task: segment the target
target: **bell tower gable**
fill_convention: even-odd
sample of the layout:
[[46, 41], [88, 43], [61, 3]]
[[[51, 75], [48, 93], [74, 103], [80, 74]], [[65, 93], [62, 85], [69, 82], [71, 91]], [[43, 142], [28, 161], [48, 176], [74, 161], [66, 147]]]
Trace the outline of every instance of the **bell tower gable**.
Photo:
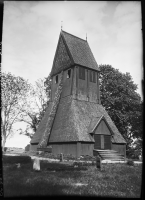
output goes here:
[[61, 72], [61, 71], [70, 67], [73, 65], [73, 60], [72, 60], [66, 45], [63, 38], [61, 34], [60, 35], [56, 51], [54, 59], [52, 68], [51, 72], [51, 76], [53, 76]]

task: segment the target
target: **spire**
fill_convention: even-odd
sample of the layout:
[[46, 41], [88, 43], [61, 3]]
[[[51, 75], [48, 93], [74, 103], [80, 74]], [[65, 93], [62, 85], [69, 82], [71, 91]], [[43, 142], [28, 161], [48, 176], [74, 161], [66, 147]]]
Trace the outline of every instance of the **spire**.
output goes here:
[[87, 32], [86, 34], [86, 42], [87, 40]]

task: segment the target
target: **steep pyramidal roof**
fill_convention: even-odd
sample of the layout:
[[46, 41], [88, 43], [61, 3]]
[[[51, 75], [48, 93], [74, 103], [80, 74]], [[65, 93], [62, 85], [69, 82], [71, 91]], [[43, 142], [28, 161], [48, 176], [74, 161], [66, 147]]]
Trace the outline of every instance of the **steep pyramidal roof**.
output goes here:
[[[73, 96], [67, 96], [64, 98], [60, 98], [59, 101], [58, 107], [56, 111], [54, 120], [50, 134], [48, 139], [48, 143], [67, 142], [65, 143], [74, 142], [89, 142], [91, 143], [95, 141], [91, 134], [97, 124], [99, 124], [100, 120], [104, 118], [109, 127], [111, 131], [112, 137], [111, 136], [112, 143], [121, 143], [125, 144], [126, 142], [122, 136], [119, 132], [117, 128], [102, 105], [92, 102], [74, 99], [73, 100]], [[58, 44], [53, 64], [51, 75], [52, 76], [74, 65], [74, 64], [83, 66], [95, 70], [99, 70], [97, 64], [88, 44], [87, 41], [81, 39], [66, 32], [62, 31], [60, 35]], [[47, 132], [47, 124], [52, 107], [52, 101], [46, 111], [44, 116], [40, 123], [38, 128], [31, 141], [31, 143], [39, 143], [44, 133]]]
[[[124, 139], [120, 133], [102, 105], [91, 102], [83, 101], [79, 101], [74, 99], [70, 96], [68, 96], [68, 97], [60, 99], [60, 101], [56, 115], [52, 129], [49, 140], [49, 142], [72, 142], [79, 141], [90, 142], [94, 142], [93, 138], [90, 134], [90, 126], [91, 122], [98, 119], [99, 120], [103, 115], [108, 124], [110, 128], [112, 133], [112, 137], [111, 139], [113, 143], [126, 143]], [[49, 115], [49, 111], [50, 107], [46, 112], [44, 117], [40, 123], [39, 127], [34, 135], [34, 136], [31, 141], [31, 143], [38, 143], [40, 140], [45, 130], [45, 125], [47, 122]]]
[[[61, 31], [57, 48], [55, 56], [51, 73], [51, 77], [52, 76], [58, 73], [63, 69], [63, 70], [67, 68], [70, 66], [75, 65], [73, 64], [79, 65], [95, 70], [100, 71], [98, 67], [98, 65], [94, 57], [87, 41], [70, 34], [64, 31]], [[58, 66], [57, 67], [57, 63], [56, 56], [57, 58], [59, 54], [60, 57], [59, 62], [60, 62]], [[63, 53], [63, 55], [61, 58], [61, 53]]]

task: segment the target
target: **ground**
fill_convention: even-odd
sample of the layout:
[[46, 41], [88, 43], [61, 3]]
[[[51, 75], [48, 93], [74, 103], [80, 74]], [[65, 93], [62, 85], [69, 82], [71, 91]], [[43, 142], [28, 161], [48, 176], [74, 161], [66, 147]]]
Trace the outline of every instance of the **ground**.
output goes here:
[[[40, 161], [41, 172], [37, 172], [33, 170], [33, 162], [30, 157], [27, 156], [27, 159], [22, 157], [18, 159], [16, 156], [3, 156], [3, 168], [4, 190], [4, 197], [17, 196], [31, 196], [62, 195], [90, 195], [118, 197], [140, 197], [141, 191], [142, 164], [138, 165], [130, 166], [124, 163], [124, 164], [119, 163], [117, 164], [109, 164], [103, 163], [101, 171], [97, 169], [95, 165], [85, 164], [78, 167], [74, 166], [73, 162], [56, 162]], [[17, 166], [16, 163], [20, 163], [20, 167]]]

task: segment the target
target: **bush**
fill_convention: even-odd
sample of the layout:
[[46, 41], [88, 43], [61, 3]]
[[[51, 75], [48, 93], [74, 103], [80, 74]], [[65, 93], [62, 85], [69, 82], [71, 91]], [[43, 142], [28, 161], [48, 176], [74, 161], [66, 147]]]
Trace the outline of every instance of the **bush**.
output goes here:
[[127, 161], [127, 165], [134, 166], [134, 161], [130, 159]]
[[30, 149], [30, 144], [29, 144], [25, 147], [25, 151], [29, 151]]
[[8, 148], [6, 147], [4, 147], [4, 152], [6, 152]]
[[29, 156], [8, 156], [4, 155], [3, 158], [3, 163], [6, 164], [16, 164], [17, 163], [26, 164], [31, 162], [31, 157]]

